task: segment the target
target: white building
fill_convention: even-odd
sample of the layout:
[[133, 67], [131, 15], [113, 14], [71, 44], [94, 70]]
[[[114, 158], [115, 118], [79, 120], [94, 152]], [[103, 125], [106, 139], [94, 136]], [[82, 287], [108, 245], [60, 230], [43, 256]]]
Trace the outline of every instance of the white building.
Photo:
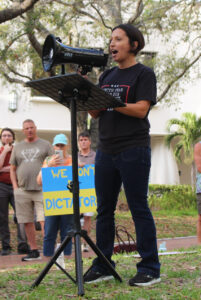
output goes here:
[[[53, 100], [46, 97], [32, 97], [30, 88], [19, 86], [18, 85], [13, 93], [13, 84], [9, 89], [0, 82], [0, 87], [1, 91], [0, 96], [0, 110], [1, 114], [0, 121], [0, 128], [7, 127], [13, 128], [16, 133], [17, 142], [18, 141], [24, 138], [21, 131], [22, 123], [25, 119], [33, 119], [37, 125], [39, 137], [47, 139], [51, 142], [55, 134], [60, 133], [66, 133], [70, 138], [71, 123], [69, 110], [64, 106], [59, 104]], [[193, 84], [189, 83], [184, 94], [180, 96], [180, 109], [175, 110], [175, 107], [169, 107], [158, 104], [151, 111], [149, 117], [151, 125], [152, 165], [150, 179], [150, 183], [159, 184], [168, 184], [191, 183], [190, 174], [191, 166], [186, 166], [184, 163], [178, 166], [173, 155], [172, 150], [167, 148], [164, 143], [164, 138], [167, 133], [166, 129], [167, 121], [172, 118], [180, 118], [183, 112], [191, 112], [196, 113], [198, 117], [201, 113], [200, 89], [201, 85], [199, 80]], [[161, 43], [151, 45], [150, 43], [145, 49], [157, 52], [159, 51], [164, 51], [165, 47], [161, 47]]]
[[152, 109], [149, 116], [151, 127], [151, 135], [152, 157], [152, 166], [151, 171], [150, 182], [154, 184], [191, 184], [191, 165], [186, 165], [183, 163], [178, 165], [173, 155], [172, 149], [168, 149], [164, 142], [164, 138], [167, 133], [166, 128], [168, 120], [174, 118], [180, 119], [183, 112], [190, 112], [194, 113], [199, 117], [201, 114], [201, 105], [200, 96], [201, 82], [198, 81], [193, 85], [189, 82], [188, 86], [186, 86], [186, 91], [180, 98], [181, 102], [178, 109], [174, 107], [164, 107], [157, 105]]

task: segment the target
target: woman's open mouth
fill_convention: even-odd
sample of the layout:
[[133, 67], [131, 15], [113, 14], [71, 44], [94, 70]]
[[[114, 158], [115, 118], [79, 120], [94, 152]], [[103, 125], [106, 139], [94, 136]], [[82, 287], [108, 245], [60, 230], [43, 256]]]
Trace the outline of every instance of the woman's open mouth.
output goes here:
[[118, 53], [119, 52], [115, 49], [116, 50], [111, 50], [112, 55], [114, 55]]

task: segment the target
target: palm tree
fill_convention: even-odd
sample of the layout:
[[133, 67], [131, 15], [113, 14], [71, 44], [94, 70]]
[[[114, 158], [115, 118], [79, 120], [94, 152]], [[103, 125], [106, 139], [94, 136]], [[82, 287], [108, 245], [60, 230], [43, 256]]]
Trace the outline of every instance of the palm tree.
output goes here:
[[[171, 143], [175, 138], [176, 142], [176, 143], [173, 150], [174, 151], [174, 155], [178, 162], [181, 162], [181, 156], [183, 152], [184, 158], [184, 163], [188, 164], [192, 163], [192, 170], [191, 174], [192, 178], [192, 185], [194, 181], [194, 174], [195, 170], [193, 158], [194, 145], [196, 144], [201, 136], [201, 117], [197, 117], [196, 114], [187, 112], [183, 113], [181, 119], [170, 119], [168, 122], [167, 126], [167, 130], [169, 133], [165, 138], [166, 145], [170, 148]], [[175, 130], [173, 132], [172, 129], [174, 125]]]
[[[195, 114], [186, 112], [188, 113], [183, 113], [182, 116], [181, 120], [177, 119], [171, 119], [168, 121], [167, 130], [170, 134], [166, 136], [165, 141], [169, 148], [173, 139], [178, 138], [178, 141], [175, 146], [174, 150], [174, 154], [176, 158], [180, 163], [181, 161], [181, 154], [183, 150], [184, 158], [184, 162], [187, 163], [192, 162], [193, 158], [193, 151], [195, 143], [198, 141], [201, 136], [201, 117], [197, 118]], [[176, 126], [176, 130], [172, 131], [171, 132], [172, 126]]]

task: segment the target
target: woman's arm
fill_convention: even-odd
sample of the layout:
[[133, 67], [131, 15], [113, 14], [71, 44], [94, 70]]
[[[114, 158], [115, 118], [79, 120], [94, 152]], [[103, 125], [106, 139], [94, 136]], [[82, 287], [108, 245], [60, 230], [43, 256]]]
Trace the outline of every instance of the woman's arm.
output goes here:
[[4, 166], [6, 167], [2, 167], [0, 170], [0, 173], [3, 172], [1, 173], [6, 172], [10, 172], [10, 166]]
[[7, 144], [7, 145], [4, 146], [3, 150], [0, 155], [0, 171], [3, 167], [3, 166], [7, 153], [12, 150], [12, 146], [11, 146]]
[[[42, 171], [40, 170], [38, 175], [37, 176], [36, 181], [38, 185], [42, 185]], [[46, 158], [43, 164], [42, 168], [44, 168], [48, 167], [47, 158]]]
[[120, 107], [114, 108], [114, 110], [126, 115], [139, 118], [142, 119], [146, 116], [150, 108], [151, 103], [150, 102], [149, 100], [142, 100], [135, 103], [128, 103], [127, 102], [126, 107]]
[[[51, 156], [46, 158], [43, 164], [42, 168], [50, 167], [54, 167], [60, 165], [61, 163], [61, 159], [59, 155], [55, 155], [55, 154]], [[39, 173], [37, 176], [36, 180], [38, 185], [42, 185], [42, 174], [41, 169]]]
[[36, 179], [38, 185], [42, 185], [42, 174], [41, 169]]

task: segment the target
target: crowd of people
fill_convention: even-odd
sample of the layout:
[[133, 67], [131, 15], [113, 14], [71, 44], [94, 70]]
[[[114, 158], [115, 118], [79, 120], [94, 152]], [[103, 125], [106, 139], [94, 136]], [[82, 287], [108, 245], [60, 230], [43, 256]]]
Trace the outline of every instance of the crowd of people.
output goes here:
[[[96, 241], [98, 247], [115, 269], [115, 263], [112, 258], [114, 246], [115, 228], [115, 211], [120, 189], [123, 184], [129, 208], [132, 216], [136, 234], [137, 246], [141, 259], [136, 266], [137, 272], [129, 281], [129, 286], [148, 286], [160, 282], [160, 264], [158, 255], [155, 224], [147, 200], [149, 176], [151, 161], [150, 136], [149, 132], [150, 126], [148, 117], [151, 107], [156, 104], [156, 77], [152, 69], [136, 61], [136, 56], [145, 44], [143, 35], [138, 29], [130, 24], [122, 24], [113, 28], [109, 46], [110, 53], [116, 66], [103, 72], [99, 79], [99, 88], [120, 100], [124, 103], [124, 107], [120, 107], [89, 111], [93, 118], [99, 118], [99, 141], [96, 153], [90, 149], [91, 142], [89, 134], [85, 132], [78, 136], [79, 151], [78, 156], [78, 163], [80, 167], [95, 163], [95, 186], [97, 198]], [[73, 225], [73, 215], [45, 216], [42, 199], [42, 182], [41, 167], [69, 166], [73, 163], [68, 151], [68, 138], [63, 134], [56, 135], [52, 146], [48, 141], [38, 138], [35, 122], [27, 118], [23, 123], [24, 140], [14, 145], [15, 135], [12, 129], [6, 127], [1, 131], [0, 166], [0, 233], [2, 245], [1, 255], [9, 255], [11, 251], [8, 212], [10, 204], [12, 206], [16, 215], [15, 219], [18, 232], [18, 252], [28, 254], [21, 259], [25, 261], [39, 259], [40, 255], [36, 239], [35, 222], [39, 222], [44, 236], [43, 255], [49, 257], [53, 255], [58, 232], [60, 232], [61, 242]], [[93, 282], [110, 279], [111, 274], [99, 257], [94, 259], [92, 265], [84, 276], [84, 282]], [[195, 146], [195, 161], [197, 169], [197, 192], [199, 217], [198, 222], [198, 239], [201, 243], [201, 217], [201, 142]], [[83, 214], [84, 222], [84, 229], [90, 234], [92, 213]], [[64, 255], [70, 255], [72, 250], [72, 243], [68, 243], [64, 251]], [[82, 251], [88, 251], [88, 247], [84, 243]]]
[[[41, 258], [39, 248], [36, 237], [36, 230], [40, 229], [43, 236], [43, 255], [47, 257], [53, 256], [56, 245], [58, 230], [62, 242], [66, 236], [68, 231], [72, 230], [73, 226], [73, 215], [49, 216], [45, 216], [44, 213], [42, 187], [42, 177], [41, 168], [72, 165], [72, 159], [68, 152], [69, 145], [68, 138], [62, 133], [55, 136], [52, 145], [47, 141], [38, 137], [37, 132], [37, 128], [33, 120], [28, 119], [23, 122], [24, 139], [15, 145], [15, 134], [13, 130], [9, 128], [2, 128], [0, 136], [1, 141], [0, 156], [0, 235], [2, 247], [0, 255], [5, 256], [11, 254], [11, 239], [9, 227], [9, 209], [13, 207], [13, 220], [16, 224], [17, 228], [17, 250], [19, 254], [28, 254], [22, 257], [22, 261], [36, 260]], [[81, 142], [80, 154], [82, 158], [80, 166], [94, 162], [95, 153], [90, 148], [90, 137], [88, 132], [82, 132], [82, 138], [85, 138], [85, 143]], [[72, 251], [72, 240], [64, 250], [64, 255], [70, 255]], [[90, 230], [89, 222], [87, 219], [86, 230]], [[94, 155], [92, 160], [91, 153]]]

